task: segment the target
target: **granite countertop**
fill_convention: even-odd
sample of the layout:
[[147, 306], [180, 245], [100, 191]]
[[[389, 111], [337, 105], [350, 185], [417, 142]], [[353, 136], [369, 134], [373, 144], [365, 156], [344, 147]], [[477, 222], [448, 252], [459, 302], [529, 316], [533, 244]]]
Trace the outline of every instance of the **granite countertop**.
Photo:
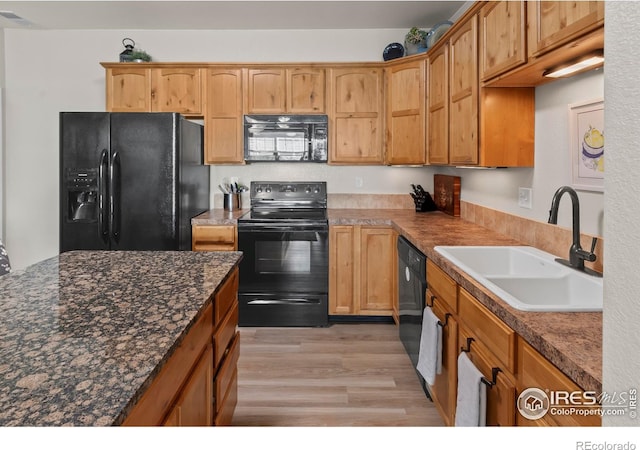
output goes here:
[[45, 260], [24, 270], [0, 277], [0, 318], [0, 426], [103, 426], [120, 424], [210, 302], [214, 293], [241, 259], [241, 252], [159, 252], [73, 251]]

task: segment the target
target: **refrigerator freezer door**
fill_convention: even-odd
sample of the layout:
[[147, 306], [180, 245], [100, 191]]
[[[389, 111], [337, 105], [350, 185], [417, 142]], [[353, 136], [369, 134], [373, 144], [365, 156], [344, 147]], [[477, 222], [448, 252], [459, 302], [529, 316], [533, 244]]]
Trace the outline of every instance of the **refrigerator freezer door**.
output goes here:
[[172, 113], [111, 113], [111, 152], [118, 155], [111, 169], [114, 174], [112, 192], [117, 192], [120, 201], [111, 207], [115, 214], [112, 218], [113, 225], [111, 231], [111, 250], [177, 250], [177, 166], [179, 148], [178, 141], [178, 126], [180, 115]]
[[109, 249], [109, 240], [104, 240], [100, 233], [100, 221], [107, 212], [104, 208], [107, 206], [100, 194], [102, 186], [100, 164], [101, 156], [110, 148], [109, 113], [87, 113], [65, 112], [60, 114], [60, 211], [59, 224], [61, 252], [79, 249], [94, 250]]

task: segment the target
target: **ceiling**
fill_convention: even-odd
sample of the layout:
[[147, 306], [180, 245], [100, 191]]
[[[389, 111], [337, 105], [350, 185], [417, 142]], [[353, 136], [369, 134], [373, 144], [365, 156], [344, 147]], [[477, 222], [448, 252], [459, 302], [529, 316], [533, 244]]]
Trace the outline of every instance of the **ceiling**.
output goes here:
[[325, 0], [295, 1], [263, 0], [209, 1], [205, 0], [195, 1], [150, 0], [136, 1], [115, 0], [107, 1], [88, 1], [84, 0], [68, 1], [23, 1], [0, 1], [0, 14], [10, 12], [20, 17], [13, 20], [0, 16], [0, 28], [41, 29], [119, 29], [144, 30], [292, 29], [329, 29], [408, 28], [415, 26], [427, 29], [444, 20], [455, 19], [473, 2], [457, 1], [339, 1]]

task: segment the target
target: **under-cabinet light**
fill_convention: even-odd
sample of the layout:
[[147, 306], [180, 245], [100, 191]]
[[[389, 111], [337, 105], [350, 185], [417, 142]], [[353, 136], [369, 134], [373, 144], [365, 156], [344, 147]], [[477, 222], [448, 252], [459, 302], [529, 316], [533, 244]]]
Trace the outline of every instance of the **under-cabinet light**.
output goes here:
[[600, 67], [604, 64], [604, 57], [602, 49], [597, 51], [583, 56], [579, 59], [563, 65], [546, 70], [542, 73], [544, 77], [558, 78], [571, 76], [582, 72]]

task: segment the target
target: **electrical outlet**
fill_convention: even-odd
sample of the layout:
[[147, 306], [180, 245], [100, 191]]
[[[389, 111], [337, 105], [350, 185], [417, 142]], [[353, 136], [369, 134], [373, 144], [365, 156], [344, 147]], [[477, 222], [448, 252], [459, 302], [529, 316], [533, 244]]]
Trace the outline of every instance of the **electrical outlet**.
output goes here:
[[361, 177], [355, 177], [355, 186], [358, 188], [362, 188], [363, 186], [363, 178]]
[[527, 188], [519, 187], [518, 192], [518, 205], [523, 208], [532, 209], [532, 188]]

